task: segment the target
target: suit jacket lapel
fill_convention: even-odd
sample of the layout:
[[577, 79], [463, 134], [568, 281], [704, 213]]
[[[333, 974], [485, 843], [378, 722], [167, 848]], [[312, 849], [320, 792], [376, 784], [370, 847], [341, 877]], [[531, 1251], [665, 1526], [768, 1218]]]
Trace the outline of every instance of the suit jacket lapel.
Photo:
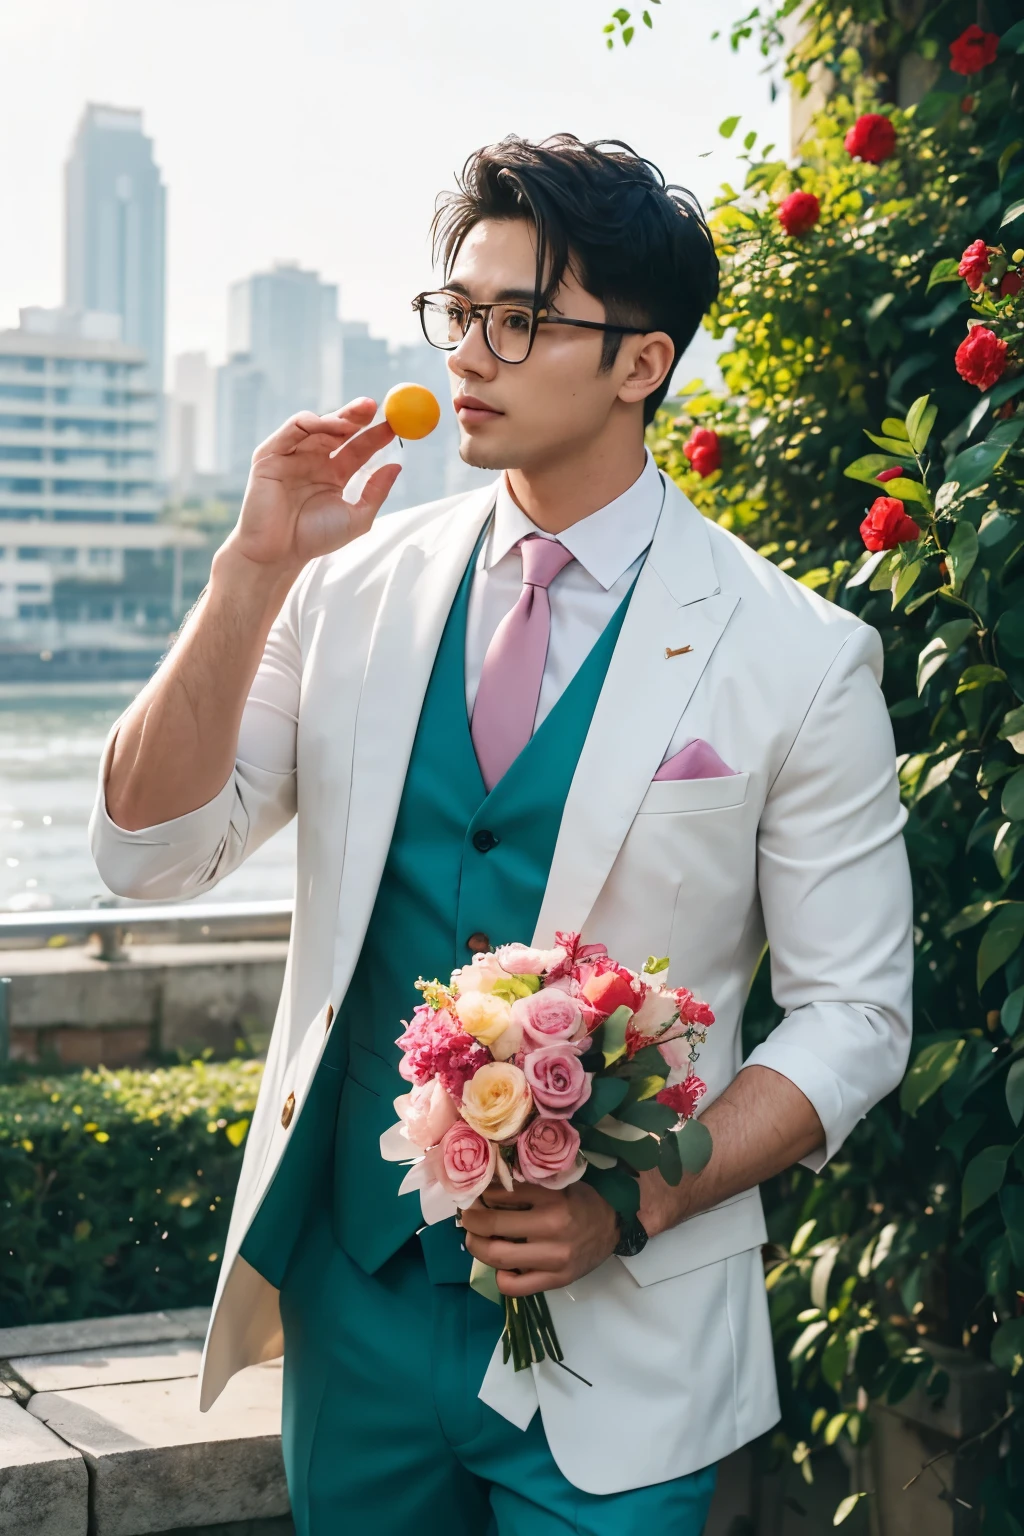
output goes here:
[[348, 817], [339, 898], [332, 990], [335, 1003], [344, 992], [361, 947], [388, 852], [422, 704], [440, 639], [456, 592], [482, 528], [494, 505], [495, 486], [488, 486], [403, 545], [389, 575], [373, 629], [357, 711]]
[[[605, 882], [641, 802], [738, 599], [721, 592], [704, 518], [669, 480], [662, 513], [646, 563], [640, 573], [568, 795], [533, 943], [552, 944], [555, 929], [581, 930]], [[666, 658], [666, 649], [691, 648], [683, 654]]]

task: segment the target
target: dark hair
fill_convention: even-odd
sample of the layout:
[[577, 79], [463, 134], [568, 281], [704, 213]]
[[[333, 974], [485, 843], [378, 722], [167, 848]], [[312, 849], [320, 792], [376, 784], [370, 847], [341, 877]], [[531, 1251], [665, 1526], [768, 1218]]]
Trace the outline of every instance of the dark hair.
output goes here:
[[[605, 308], [608, 322], [666, 331], [675, 345], [673, 368], [686, 349], [718, 291], [718, 260], [704, 214], [695, 196], [684, 188], [667, 184], [659, 168], [616, 139], [584, 143], [572, 134], [558, 134], [536, 144], [513, 135], [470, 156], [456, 180], [456, 191], [440, 195], [432, 226], [435, 260], [440, 259], [445, 281], [470, 230], [483, 219], [527, 219], [535, 226], [537, 246], [536, 303], [549, 304], [567, 269]], [[672, 370], [661, 387], [645, 400], [644, 422], [649, 424], [667, 392]], [[605, 335], [601, 367], [610, 368], [618, 352], [622, 337], [610, 333]]]

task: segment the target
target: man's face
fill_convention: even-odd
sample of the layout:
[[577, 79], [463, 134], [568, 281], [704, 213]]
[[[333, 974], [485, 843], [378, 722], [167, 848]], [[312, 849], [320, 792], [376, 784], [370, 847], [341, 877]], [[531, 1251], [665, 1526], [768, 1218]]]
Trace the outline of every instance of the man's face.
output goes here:
[[[637, 338], [626, 336], [611, 370], [601, 371], [603, 332], [558, 325], [538, 325], [531, 352], [522, 364], [503, 363], [488, 350], [480, 320], [476, 318], [458, 348], [447, 356], [453, 399], [460, 430], [460, 455], [465, 462], [481, 468], [539, 470], [581, 449], [600, 436], [613, 410], [639, 411], [643, 407], [619, 401], [619, 389], [629, 372]], [[537, 255], [532, 224], [518, 220], [481, 220], [466, 237], [446, 285], [478, 304], [512, 299], [533, 301]], [[603, 323], [605, 307], [567, 272], [550, 306], [550, 313]]]

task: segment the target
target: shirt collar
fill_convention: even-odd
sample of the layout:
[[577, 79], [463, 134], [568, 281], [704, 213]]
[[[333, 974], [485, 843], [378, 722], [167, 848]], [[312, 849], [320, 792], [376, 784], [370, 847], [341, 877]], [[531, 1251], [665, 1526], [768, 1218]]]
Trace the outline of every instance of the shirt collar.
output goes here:
[[[635, 482], [617, 498], [571, 526], [557, 538], [591, 576], [607, 591], [630, 568], [651, 542], [660, 516], [664, 487], [659, 471], [648, 449], [642, 472]], [[552, 537], [536, 526], [514, 500], [503, 473], [499, 482], [493, 522], [484, 567], [489, 570], [510, 551], [519, 540], [530, 534]]]

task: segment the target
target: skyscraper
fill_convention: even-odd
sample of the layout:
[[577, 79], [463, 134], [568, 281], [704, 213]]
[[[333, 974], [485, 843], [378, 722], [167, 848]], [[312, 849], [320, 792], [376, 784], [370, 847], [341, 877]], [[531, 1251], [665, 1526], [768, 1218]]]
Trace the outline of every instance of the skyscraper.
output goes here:
[[156, 391], [163, 390], [165, 315], [165, 190], [153, 154], [152, 141], [144, 134], [141, 111], [91, 104], [83, 112], [66, 167], [66, 241], [65, 302], [68, 309], [119, 314], [123, 344], [140, 350], [146, 358], [148, 384]]

